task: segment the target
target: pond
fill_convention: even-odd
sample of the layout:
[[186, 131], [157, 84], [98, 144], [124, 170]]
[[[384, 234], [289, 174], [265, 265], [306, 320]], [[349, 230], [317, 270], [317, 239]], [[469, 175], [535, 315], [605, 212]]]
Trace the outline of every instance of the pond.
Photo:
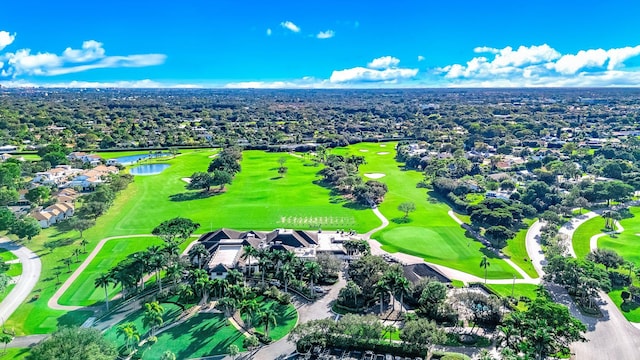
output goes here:
[[141, 160], [149, 158], [154, 158], [166, 156], [171, 155], [166, 153], [165, 153], [162, 153], [158, 154], [144, 154], [132, 155], [115, 158], [116, 161], [121, 164], [126, 166], [127, 165], [131, 165]]
[[170, 166], [169, 164], [145, 164], [134, 167], [130, 169], [130, 174], [135, 175], [155, 175], [160, 173]]

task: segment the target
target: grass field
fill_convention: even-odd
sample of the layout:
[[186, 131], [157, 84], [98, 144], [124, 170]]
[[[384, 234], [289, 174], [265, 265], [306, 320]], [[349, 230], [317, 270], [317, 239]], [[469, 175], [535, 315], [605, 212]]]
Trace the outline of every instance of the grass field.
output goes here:
[[575, 253], [578, 258], [583, 258], [590, 253], [590, 238], [595, 235], [603, 232], [605, 224], [605, 220], [600, 216], [598, 216], [589, 220], [588, 220], [578, 227], [574, 233], [572, 239], [572, 245]]
[[151, 346], [143, 355], [143, 359], [154, 360], [159, 359], [165, 351], [170, 350], [176, 355], [177, 359], [185, 359], [202, 357], [225, 354], [228, 348], [231, 344], [235, 344], [242, 351], [244, 336], [233, 327], [221, 313], [200, 313], [183, 323], [159, 334], [157, 343]]
[[508, 284], [489, 284], [485, 285], [503, 297], [511, 296], [513, 291], [513, 296], [517, 298], [521, 296], [525, 296], [533, 300], [533, 299], [537, 298], [536, 291], [539, 285], [527, 284], [516, 284], [515, 286]]
[[12, 263], [14, 264], [10, 264], [9, 268], [6, 273], [8, 276], [13, 277], [17, 276], [21, 274], [22, 274], [22, 264], [20, 263]]
[[612, 300], [615, 304], [621, 311], [623, 315], [628, 321], [633, 322], [640, 322], [640, 304], [633, 303], [633, 302], [622, 305], [623, 303], [621, 296], [623, 289], [618, 289], [612, 291], [608, 293]]
[[[104, 289], [95, 287], [94, 282], [101, 274], [106, 273], [131, 254], [144, 250], [152, 245], [160, 245], [164, 242], [156, 237], [140, 237], [142, 238], [116, 239], [106, 242], [103, 248], [65, 293], [60, 298], [59, 303], [63, 305], [69, 305], [88, 306], [93, 305], [104, 300]], [[116, 287], [111, 286], [109, 289], [110, 298], [120, 291], [120, 286]]]
[[538, 275], [529, 258], [526, 248], [526, 236], [528, 229], [535, 221], [535, 219], [523, 219], [526, 227], [518, 231], [513, 239], [507, 240], [507, 246], [502, 251], [506, 255], [532, 278], [538, 278]]
[[[264, 297], [258, 297], [257, 300], [260, 305], [260, 311], [264, 311], [270, 308], [274, 310], [276, 314], [276, 326], [269, 329], [269, 337], [274, 341], [278, 340], [288, 334], [296, 325], [298, 316], [295, 308], [291, 305], [281, 305], [274, 301], [264, 301]], [[252, 319], [252, 324], [257, 331], [264, 333], [264, 326], [259, 324], [259, 319], [256, 312]], [[246, 316], [242, 318], [246, 321]]]
[[[149, 151], [142, 150], [139, 150], [135, 151], [128, 151], [106, 152], [94, 152], [106, 160], [114, 158], [117, 158], [127, 156], [136, 155], [149, 154]], [[161, 151], [165, 153], [168, 151]]]
[[17, 256], [12, 253], [8, 250], [4, 248], [0, 248], [0, 258], [1, 260], [6, 262], [8, 261], [17, 259]]
[[[390, 220], [390, 225], [372, 236], [381, 242], [385, 250], [392, 252], [402, 252], [421, 257], [427, 261], [450, 267], [479, 276], [484, 278], [484, 271], [479, 265], [483, 255], [489, 256], [491, 265], [488, 269], [488, 278], [510, 278], [514, 275], [521, 277], [514, 269], [486, 248], [479, 242], [465, 236], [464, 231], [447, 213], [451, 208], [438, 199], [429, 195], [425, 189], [416, 188], [416, 184], [422, 179], [422, 173], [415, 171], [404, 171], [394, 159], [395, 153], [395, 143], [363, 143], [345, 148], [334, 149], [334, 153], [362, 155], [366, 157], [367, 164], [360, 167], [360, 173], [382, 173], [386, 175], [378, 180], [387, 184], [389, 191], [380, 207], [381, 212]], [[417, 210], [410, 214], [410, 223], [404, 223], [397, 220], [404, 215], [397, 208], [399, 204], [406, 201], [414, 202]]]
[[[105, 339], [114, 343], [119, 347], [125, 345], [125, 341], [124, 337], [118, 335], [118, 326], [123, 323], [132, 322], [135, 324], [137, 329], [140, 334], [142, 340], [144, 339], [144, 335], [151, 329], [145, 327], [143, 324], [144, 310], [140, 309], [130, 315], [122, 321], [108, 329], [104, 334]], [[170, 303], [159, 303], [164, 309], [163, 319], [166, 324], [178, 317], [182, 312], [181, 308], [174, 304]]]
[[614, 250], [626, 260], [633, 262], [635, 266], [640, 267], [640, 239], [640, 211], [640, 207], [632, 207], [629, 209], [632, 217], [625, 219], [619, 221], [625, 230], [621, 234], [613, 236], [604, 236], [598, 239], [598, 247], [608, 249]]

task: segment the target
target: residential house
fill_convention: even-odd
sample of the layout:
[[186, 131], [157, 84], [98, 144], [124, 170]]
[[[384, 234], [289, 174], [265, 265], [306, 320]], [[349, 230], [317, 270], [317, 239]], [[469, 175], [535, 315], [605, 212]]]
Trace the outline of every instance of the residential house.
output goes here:
[[101, 164], [103, 159], [99, 155], [93, 154], [89, 154], [82, 152], [73, 152], [66, 156], [71, 161], [80, 161], [84, 163], [90, 164], [92, 166], [97, 166]]
[[74, 212], [74, 207], [72, 204], [64, 203], [57, 203], [39, 211], [35, 211], [30, 215], [37, 220], [42, 228], [47, 228], [54, 224], [65, 220], [73, 216]]
[[13, 152], [17, 151], [17, 147], [12, 145], [3, 145], [5, 146], [0, 146], [0, 153], [6, 153]]

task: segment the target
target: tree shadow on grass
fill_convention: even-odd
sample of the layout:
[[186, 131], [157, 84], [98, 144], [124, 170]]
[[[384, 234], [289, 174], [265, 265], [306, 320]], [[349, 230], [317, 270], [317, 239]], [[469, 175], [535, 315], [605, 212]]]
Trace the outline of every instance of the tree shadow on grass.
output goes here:
[[620, 309], [624, 312], [631, 312], [635, 310], [640, 307], [640, 304], [637, 303], [633, 301], [626, 301], [621, 304]]
[[391, 219], [391, 221], [397, 224], [407, 224], [412, 222], [412, 219], [407, 217], [408, 218], [402, 217], [399, 217]]
[[216, 191], [198, 191], [194, 192], [187, 192], [175, 194], [169, 196], [170, 201], [176, 202], [180, 202], [187, 201], [203, 199], [222, 194], [224, 192]]
[[57, 318], [57, 323], [58, 327], [67, 326], [79, 326], [83, 324], [86, 320], [94, 314], [92, 311], [82, 310], [75, 310], [66, 313], [63, 315]]

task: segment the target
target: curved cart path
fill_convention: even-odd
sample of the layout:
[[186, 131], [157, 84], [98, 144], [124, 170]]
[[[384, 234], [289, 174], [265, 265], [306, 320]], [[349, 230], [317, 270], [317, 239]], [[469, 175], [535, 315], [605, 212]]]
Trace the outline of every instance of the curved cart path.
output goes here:
[[0, 304], [0, 319], [2, 319], [2, 323], [11, 316], [16, 309], [20, 306], [29, 295], [37, 283], [40, 276], [42, 265], [39, 257], [33, 252], [22, 245], [16, 243], [7, 238], [0, 238], [0, 243], [2, 247], [10, 251], [18, 257], [20, 263], [22, 263], [22, 274], [18, 276], [13, 289]]

